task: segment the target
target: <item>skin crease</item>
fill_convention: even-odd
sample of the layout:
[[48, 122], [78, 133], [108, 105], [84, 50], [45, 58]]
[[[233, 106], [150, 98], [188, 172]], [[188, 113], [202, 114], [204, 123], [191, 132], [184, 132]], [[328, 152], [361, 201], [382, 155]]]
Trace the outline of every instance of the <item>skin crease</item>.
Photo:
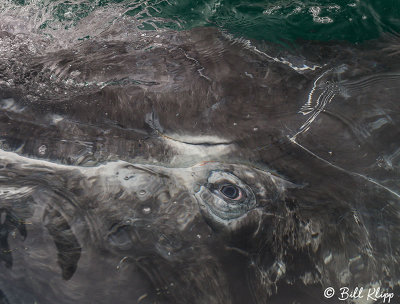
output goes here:
[[[318, 69], [298, 72], [286, 64], [272, 60], [213, 29], [173, 33], [129, 41], [85, 42], [76, 47], [43, 55], [17, 54], [19, 61], [1, 62], [2, 79], [14, 78], [14, 86], [1, 85], [1, 128], [2, 150], [0, 154], [2, 197], [0, 204], [2, 243], [0, 289], [9, 303], [111, 303], [247, 303], [336, 303], [338, 298], [324, 299], [324, 287], [349, 287], [378, 285], [392, 290], [399, 278], [398, 223], [398, 162], [396, 148], [400, 106], [395, 102], [399, 92], [396, 57], [380, 63], [379, 55], [367, 49], [355, 59], [356, 50], [347, 47], [337, 50], [328, 46], [329, 64]], [[213, 207], [222, 203], [220, 194], [210, 191], [209, 179], [213, 172], [220, 172], [249, 188], [255, 199], [242, 207], [243, 215], [232, 219], [219, 218]], [[321, 63], [317, 51], [309, 51], [313, 62]], [[162, 45], [146, 49], [152, 43]]]

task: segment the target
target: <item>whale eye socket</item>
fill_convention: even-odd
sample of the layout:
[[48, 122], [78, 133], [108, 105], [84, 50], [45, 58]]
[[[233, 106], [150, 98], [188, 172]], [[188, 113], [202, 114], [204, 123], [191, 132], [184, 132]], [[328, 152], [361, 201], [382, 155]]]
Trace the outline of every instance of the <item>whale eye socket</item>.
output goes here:
[[226, 224], [245, 215], [249, 211], [255, 208], [257, 203], [255, 196], [251, 188], [242, 180], [230, 172], [216, 170], [211, 172], [206, 182], [195, 195], [198, 201], [200, 207], [204, 215], [213, 222], [216, 222]]
[[236, 200], [240, 200], [243, 196], [243, 191], [238, 187], [232, 184], [228, 183], [221, 186], [220, 185], [219, 192], [224, 196], [229, 199]]

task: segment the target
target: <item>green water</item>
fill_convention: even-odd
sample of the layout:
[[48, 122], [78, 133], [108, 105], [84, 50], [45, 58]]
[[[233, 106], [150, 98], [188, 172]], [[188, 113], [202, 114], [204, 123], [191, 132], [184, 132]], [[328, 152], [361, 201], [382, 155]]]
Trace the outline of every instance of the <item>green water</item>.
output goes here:
[[358, 42], [376, 38], [385, 33], [400, 33], [400, 0], [376, 0], [298, 1], [278, 0], [274, 1], [214, 0], [151, 0], [147, 1], [117, 0], [75, 0], [65, 1], [43, 0], [11, 0], [7, 5], [24, 6], [35, 6], [38, 11], [38, 15], [42, 16], [39, 28], [43, 30], [61, 25], [66, 29], [72, 29], [81, 19], [86, 17], [96, 10], [115, 7], [123, 8], [123, 14], [140, 21], [139, 28], [143, 30], [155, 30], [159, 28], [171, 28], [177, 30], [183, 30], [201, 26], [216, 26], [240, 37], [264, 40], [279, 43], [294, 42], [299, 40], [342, 41]]
[[[274, 42], [287, 41], [294, 41], [298, 39], [325, 40], [345, 40], [353, 42], [376, 38], [383, 32], [396, 32], [400, 30], [400, 1], [394, 1], [313, 1], [244, 1], [236, 0], [214, 1], [202, 1], [178, 0], [169, 3], [162, 2], [155, 6], [158, 10], [153, 12], [154, 16], [164, 17], [181, 20], [180, 24], [184, 29], [200, 26], [217, 26], [244, 37], [248, 38], [269, 40]], [[134, 16], [137, 12], [133, 10], [127, 13]]]

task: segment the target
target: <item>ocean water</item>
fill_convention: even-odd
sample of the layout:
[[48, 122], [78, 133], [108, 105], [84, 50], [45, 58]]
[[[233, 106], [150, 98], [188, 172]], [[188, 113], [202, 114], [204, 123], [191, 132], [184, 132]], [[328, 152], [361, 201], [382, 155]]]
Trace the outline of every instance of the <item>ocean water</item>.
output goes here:
[[[400, 9], [399, 4], [396, 0], [376, 1], [250, 1], [231, 0], [227, 1], [166, 1], [94, 0], [83, 1], [17, 0], [2, 1], [0, 8], [3, 16], [9, 14], [24, 18], [31, 28], [49, 35], [58, 29], [73, 31], [80, 21], [102, 11], [106, 11], [107, 22], [112, 22], [116, 19], [129, 17], [137, 21], [139, 29], [153, 31], [162, 28], [167, 28], [177, 30], [185, 30], [197, 27], [210, 26], [220, 28], [239, 37], [251, 39], [258, 39], [280, 44], [288, 44], [303, 40], [332, 41], [349, 41], [355, 43], [380, 37], [384, 33], [396, 34], [400, 29]], [[81, 39], [94, 34], [89, 31]]]
[[95, 303], [225, 304], [300, 303], [397, 303], [400, 298], [400, 4], [396, 1], [239, 1], [17, 0], [4, 0], [0, 2], [0, 304]]

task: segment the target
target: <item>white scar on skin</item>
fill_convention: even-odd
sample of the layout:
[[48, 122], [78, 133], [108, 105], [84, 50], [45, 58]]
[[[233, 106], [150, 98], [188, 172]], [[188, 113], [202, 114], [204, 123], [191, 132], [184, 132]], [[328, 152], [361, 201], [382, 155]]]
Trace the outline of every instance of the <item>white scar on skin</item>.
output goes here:
[[216, 136], [209, 136], [167, 135], [162, 134], [162, 137], [166, 145], [172, 148], [176, 153], [176, 154], [171, 161], [172, 164], [195, 161], [204, 160], [218, 159], [223, 156], [226, 155], [234, 150], [234, 144], [227, 139]]

